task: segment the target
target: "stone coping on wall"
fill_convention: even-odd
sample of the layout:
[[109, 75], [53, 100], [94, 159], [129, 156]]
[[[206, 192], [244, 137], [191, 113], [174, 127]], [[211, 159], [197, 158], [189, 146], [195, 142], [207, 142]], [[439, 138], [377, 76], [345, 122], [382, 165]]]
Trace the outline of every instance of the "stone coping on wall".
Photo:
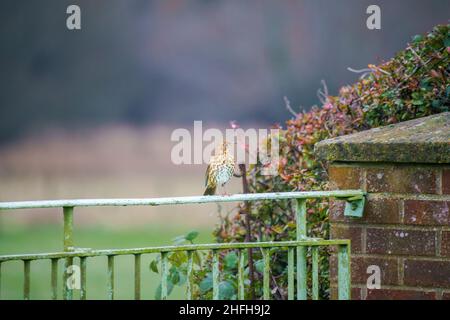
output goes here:
[[319, 160], [334, 162], [380, 162], [403, 163], [423, 163], [446, 164], [450, 163], [450, 112], [445, 112], [439, 114], [403, 122], [335, 138], [322, 141], [315, 145], [315, 153]]

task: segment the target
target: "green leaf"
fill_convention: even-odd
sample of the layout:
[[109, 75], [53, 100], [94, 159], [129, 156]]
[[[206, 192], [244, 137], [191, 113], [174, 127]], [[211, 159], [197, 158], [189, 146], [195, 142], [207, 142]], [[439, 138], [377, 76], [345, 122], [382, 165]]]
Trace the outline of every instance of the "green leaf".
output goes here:
[[425, 78], [421, 80], [420, 83], [421, 88], [423, 88], [427, 90], [428, 90], [432, 87], [430, 83], [431, 79], [429, 78]]
[[185, 237], [185, 239], [189, 241], [193, 241], [199, 234], [200, 233], [196, 231], [192, 231], [188, 233]]
[[177, 268], [173, 266], [172, 266], [169, 271], [169, 275], [168, 277], [169, 281], [175, 285], [179, 283], [180, 279], [180, 274]]
[[237, 254], [233, 251], [231, 252], [229, 252], [224, 258], [224, 262], [225, 268], [229, 269], [233, 269], [237, 267], [238, 259], [238, 258]]
[[212, 289], [213, 285], [212, 273], [208, 273], [206, 277], [200, 282], [199, 287], [202, 293], [204, 293], [211, 289]]
[[191, 231], [186, 235], [182, 235], [178, 236], [172, 240], [174, 243], [175, 244], [180, 244], [186, 241], [193, 241], [198, 236], [199, 232], [195, 231]]
[[153, 262], [152, 260], [149, 266], [151, 271], [155, 272], [156, 273], [160, 272], [158, 270], [158, 264], [157, 260], [153, 260]]
[[235, 290], [233, 286], [230, 282], [226, 281], [223, 281], [219, 283], [219, 299], [224, 300], [228, 300], [232, 298], [235, 293]]
[[446, 47], [450, 47], [450, 37], [447, 37], [444, 41], [444, 46]]
[[[161, 300], [161, 292], [162, 288], [161, 287], [161, 283], [160, 283], [157, 288], [155, 292], [155, 300]], [[167, 286], [167, 295], [170, 295], [173, 290], [174, 286], [170, 281], [168, 281]]]
[[179, 280], [177, 284], [178, 286], [182, 286], [186, 283], [187, 279], [187, 275], [185, 273], [179, 272]]
[[272, 227], [272, 230], [276, 232], [278, 234], [279, 234], [283, 233], [284, 229], [284, 227], [280, 225], [276, 225]]
[[264, 269], [264, 262], [262, 259], [255, 262], [255, 268], [259, 273], [263, 273]]
[[195, 251], [193, 255], [193, 261], [196, 265], [201, 266], [201, 253], [199, 251]]
[[436, 99], [432, 101], [432, 107], [436, 109], [440, 107], [441, 105], [441, 101], [437, 99]]
[[415, 43], [419, 42], [423, 40], [423, 36], [421, 35], [417, 35], [413, 36], [413, 42]]
[[183, 243], [185, 241], [186, 241], [185, 235], [180, 235], [182, 236], [177, 236], [176, 238], [172, 239], [173, 243], [177, 245]]
[[173, 265], [177, 267], [180, 267], [182, 264], [187, 262], [187, 254], [184, 252], [180, 251], [176, 251], [169, 255], [168, 259], [172, 264]]

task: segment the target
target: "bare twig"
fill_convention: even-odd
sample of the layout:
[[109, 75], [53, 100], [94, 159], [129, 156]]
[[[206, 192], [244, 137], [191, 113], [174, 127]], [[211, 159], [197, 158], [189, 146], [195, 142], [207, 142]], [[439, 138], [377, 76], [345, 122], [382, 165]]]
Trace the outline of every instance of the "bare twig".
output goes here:
[[293, 110], [290, 104], [290, 102], [286, 96], [284, 96], [284, 99], [287, 110], [296, 117], [298, 116], [298, 113]]
[[375, 66], [375, 69], [381, 72], [382, 73], [386, 74], [384, 75], [392, 76], [392, 74], [384, 70], [379, 67]]
[[323, 80], [321, 80], [322, 88], [324, 89], [319, 89], [317, 90], [317, 94], [319, 101], [323, 104], [325, 104], [328, 100], [329, 93], [328, 92], [328, 88], [325, 81]]
[[278, 285], [278, 284], [274, 276], [272, 274], [271, 278], [273, 285], [278, 292], [280, 300], [286, 300], [286, 297]]
[[347, 67], [347, 70], [354, 73], [361, 73], [368, 72], [372, 72], [373, 70], [369, 68], [358, 69], [354, 69], [350, 67]]
[[350, 67], [348, 67], [347, 70], [354, 73], [362, 73], [362, 76], [361, 74], [360, 79], [363, 79], [372, 72], [373, 72], [373, 70], [369, 68], [359, 69], [354, 69]]
[[[420, 70], [420, 67], [417, 65], [410, 74], [405, 77], [405, 79], [404, 79], [397, 85], [396, 90], [401, 89], [401, 86], [407, 82], [414, 74]], [[423, 67], [426, 67], [432, 60], [431, 58], [424, 62], [423, 63]]]
[[424, 67], [426, 64], [423, 60], [411, 46], [408, 47], [408, 48], [416, 57], [422, 64]]

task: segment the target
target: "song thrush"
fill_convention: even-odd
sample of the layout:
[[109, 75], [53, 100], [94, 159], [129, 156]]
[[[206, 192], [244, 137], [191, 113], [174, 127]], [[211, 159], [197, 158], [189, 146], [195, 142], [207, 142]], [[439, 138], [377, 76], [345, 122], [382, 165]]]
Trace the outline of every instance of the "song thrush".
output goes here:
[[223, 186], [230, 180], [234, 173], [235, 162], [233, 156], [229, 154], [228, 149], [228, 144], [226, 141], [220, 145], [216, 148], [214, 156], [211, 157], [210, 162], [207, 168], [205, 178], [206, 189], [203, 195], [214, 195], [216, 191], [217, 186], [219, 185]]

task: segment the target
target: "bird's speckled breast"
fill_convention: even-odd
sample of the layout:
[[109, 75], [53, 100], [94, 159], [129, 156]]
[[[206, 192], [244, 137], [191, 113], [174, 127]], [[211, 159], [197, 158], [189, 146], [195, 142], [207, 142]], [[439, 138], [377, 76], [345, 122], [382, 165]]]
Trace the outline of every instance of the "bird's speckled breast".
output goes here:
[[231, 168], [228, 166], [222, 166], [218, 168], [216, 175], [216, 183], [219, 185], [223, 185], [230, 180], [233, 174], [233, 168]]

